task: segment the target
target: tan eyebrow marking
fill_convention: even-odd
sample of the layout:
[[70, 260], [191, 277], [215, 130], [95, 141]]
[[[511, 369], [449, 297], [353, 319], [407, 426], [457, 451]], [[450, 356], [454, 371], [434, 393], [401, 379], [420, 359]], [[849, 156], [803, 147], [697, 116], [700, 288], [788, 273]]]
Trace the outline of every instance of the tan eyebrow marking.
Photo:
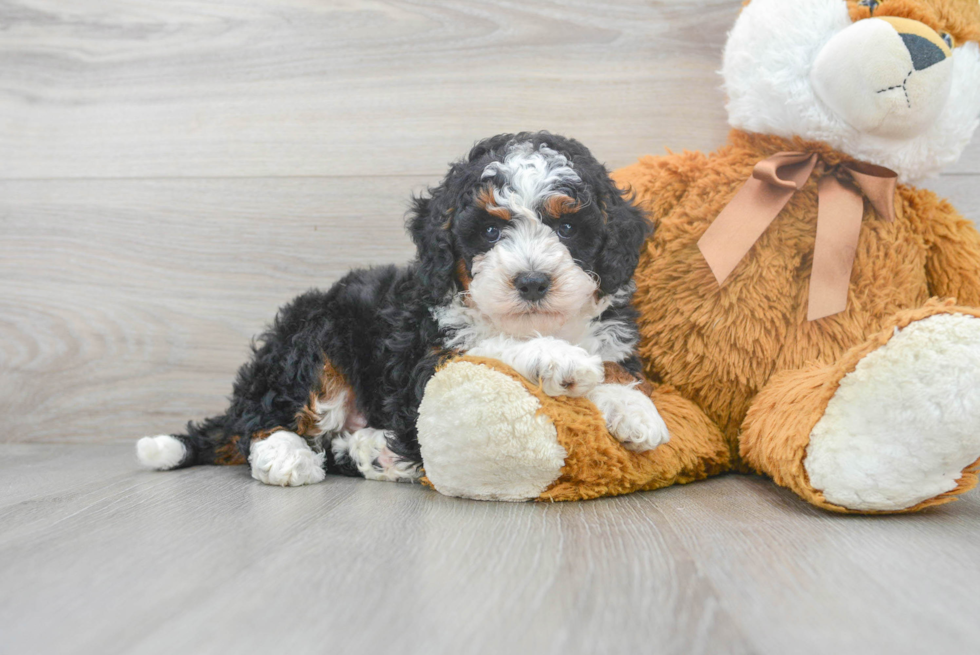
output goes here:
[[484, 187], [478, 192], [476, 200], [479, 207], [483, 208], [487, 213], [500, 219], [507, 221], [511, 220], [511, 212], [505, 208], [494, 205], [494, 197], [493, 188], [489, 185]]
[[546, 199], [543, 205], [544, 211], [552, 217], [557, 218], [565, 214], [577, 212], [581, 207], [581, 203], [566, 195], [560, 194], [550, 196]]

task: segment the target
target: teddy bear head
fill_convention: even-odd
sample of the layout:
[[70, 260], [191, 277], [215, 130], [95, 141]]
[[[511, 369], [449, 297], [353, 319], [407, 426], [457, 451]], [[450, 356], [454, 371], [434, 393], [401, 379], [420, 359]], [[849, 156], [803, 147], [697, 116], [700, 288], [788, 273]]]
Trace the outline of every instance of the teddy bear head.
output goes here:
[[737, 129], [824, 142], [854, 158], [894, 169], [904, 183], [934, 174], [957, 159], [980, 122], [980, 0], [752, 0], [746, 4], [726, 43], [723, 70], [730, 124]]

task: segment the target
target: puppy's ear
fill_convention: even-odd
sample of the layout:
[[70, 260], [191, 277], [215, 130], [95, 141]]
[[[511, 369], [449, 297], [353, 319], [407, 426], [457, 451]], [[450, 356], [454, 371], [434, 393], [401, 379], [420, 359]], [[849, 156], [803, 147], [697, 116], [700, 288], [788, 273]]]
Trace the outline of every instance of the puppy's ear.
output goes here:
[[452, 196], [450, 192], [452, 172], [442, 185], [413, 198], [413, 204], [406, 221], [408, 230], [417, 249], [417, 271], [430, 304], [440, 304], [456, 287], [455, 275], [456, 259], [452, 229], [453, 214], [456, 208], [452, 204]]
[[630, 282], [639, 260], [641, 249], [646, 239], [653, 231], [653, 226], [642, 210], [629, 199], [607, 177], [599, 194], [600, 202], [606, 221], [606, 234], [603, 247], [596, 260], [595, 272], [600, 276], [600, 291], [604, 294], [612, 294]]

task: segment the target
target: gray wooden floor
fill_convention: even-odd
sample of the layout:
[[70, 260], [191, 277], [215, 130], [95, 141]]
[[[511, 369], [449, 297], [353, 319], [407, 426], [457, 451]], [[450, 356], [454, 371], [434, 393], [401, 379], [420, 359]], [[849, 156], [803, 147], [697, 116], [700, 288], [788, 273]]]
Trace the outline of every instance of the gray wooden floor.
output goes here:
[[[360, 1], [268, 0], [0, 0], [0, 509], [0, 653], [247, 652], [414, 652], [911, 653], [974, 652], [980, 640], [976, 589], [980, 587], [980, 495], [920, 516], [858, 519], [821, 514], [761, 479], [733, 476], [683, 488], [573, 505], [502, 505], [451, 500], [417, 487], [334, 479], [307, 489], [271, 489], [250, 480], [243, 469], [197, 469], [161, 475], [138, 471], [130, 453], [134, 437], [178, 430], [186, 420], [219, 411], [251, 338], [287, 298], [310, 287], [328, 285], [351, 266], [406, 261], [413, 251], [400, 226], [411, 193], [434, 183], [475, 140], [498, 132], [545, 128], [577, 137], [613, 168], [666, 148], [710, 150], [723, 143], [727, 129], [718, 76], [721, 47], [742, 0]], [[980, 217], [980, 139], [956, 166], [929, 183], [971, 218]]]
[[127, 445], [0, 444], [0, 652], [5, 653], [416, 653], [667, 653], [676, 654], [973, 653], [980, 638], [976, 592], [980, 579], [980, 499], [975, 495], [945, 508], [911, 517], [845, 518], [815, 510], [760, 478], [731, 476], [653, 493], [572, 504], [513, 504], [461, 501], [415, 486], [335, 478], [316, 486], [287, 490], [251, 482], [244, 468], [194, 469], [165, 473], [137, 471]]

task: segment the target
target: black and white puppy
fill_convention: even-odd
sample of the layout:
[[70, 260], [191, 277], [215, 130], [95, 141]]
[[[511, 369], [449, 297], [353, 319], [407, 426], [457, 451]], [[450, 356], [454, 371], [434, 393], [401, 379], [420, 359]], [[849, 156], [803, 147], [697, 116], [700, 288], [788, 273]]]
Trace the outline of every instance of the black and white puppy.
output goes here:
[[614, 185], [604, 167], [577, 141], [542, 132], [498, 135], [476, 145], [466, 158], [453, 164], [442, 184], [415, 199], [406, 224], [417, 247], [417, 259], [406, 267], [389, 266], [352, 271], [327, 291], [311, 290], [283, 307], [236, 378], [230, 407], [224, 415], [188, 424], [187, 433], [144, 438], [137, 443], [138, 459], [148, 467], [164, 470], [202, 464], [250, 464], [253, 477], [267, 484], [291, 486], [321, 482], [328, 472], [391, 480], [416, 480], [422, 465], [415, 425], [423, 392], [439, 361], [459, 353], [500, 359], [552, 395], [588, 396], [603, 414], [612, 433], [633, 451], [651, 450], [668, 440], [667, 429], [650, 398], [636, 387], [641, 366], [634, 351], [638, 336], [631, 300], [632, 275], [650, 227], [644, 216]]

